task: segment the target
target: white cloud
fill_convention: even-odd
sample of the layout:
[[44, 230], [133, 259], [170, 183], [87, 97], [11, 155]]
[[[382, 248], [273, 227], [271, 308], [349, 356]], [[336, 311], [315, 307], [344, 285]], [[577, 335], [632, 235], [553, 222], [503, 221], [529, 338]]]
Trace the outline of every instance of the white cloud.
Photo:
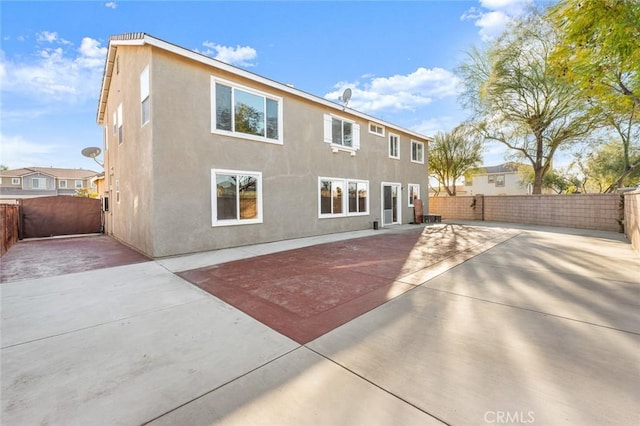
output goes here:
[[57, 151], [56, 145], [35, 143], [26, 140], [20, 136], [8, 136], [0, 133], [0, 155], [2, 164], [14, 169], [15, 168], [27, 167], [37, 165], [48, 164], [53, 156]]
[[72, 43], [69, 41], [59, 37], [57, 32], [41, 31], [43, 32], [36, 33], [36, 41], [39, 43], [53, 43], [67, 45]]
[[51, 43], [57, 40], [57, 36], [58, 37], [56, 32], [43, 31], [36, 34], [36, 40], [39, 42], [46, 42]]
[[368, 113], [378, 113], [382, 111], [389, 112], [407, 110], [414, 110], [419, 107], [430, 104], [433, 100], [457, 95], [457, 89], [460, 80], [452, 73], [441, 68], [427, 68], [421, 67], [412, 73], [405, 75], [396, 75], [388, 77], [370, 77], [364, 83], [358, 82], [340, 82], [333, 86], [336, 90], [326, 94], [325, 98], [330, 100], [337, 101], [347, 87], [351, 88], [353, 92], [349, 107]]
[[253, 60], [257, 58], [257, 51], [253, 48], [249, 46], [242, 46], [238, 45], [235, 47], [225, 46], [213, 43], [213, 42], [206, 41], [202, 43], [207, 49], [199, 53], [202, 53], [213, 58], [232, 65], [248, 67], [254, 66]]
[[74, 49], [71, 43], [59, 38], [57, 34], [46, 31], [38, 34], [38, 39], [48, 43], [62, 43], [55, 47], [44, 47], [35, 51], [32, 57], [22, 56], [17, 59], [8, 58], [4, 55], [0, 55], [0, 73], [3, 79], [1, 91], [15, 96], [36, 98], [41, 103], [64, 100], [69, 102], [80, 101], [97, 97], [107, 49], [101, 46], [99, 41], [87, 37], [83, 38], [79, 48]]
[[473, 20], [475, 25], [479, 28], [479, 35], [484, 42], [493, 40], [502, 34], [510, 20], [523, 14], [533, 2], [533, 0], [480, 0], [479, 3], [481, 7], [477, 8], [473, 7], [469, 9], [461, 16], [461, 20]]
[[112, 1], [110, 1], [105, 3], [105, 7], [109, 8], [114, 9], [117, 7], [117, 3]]

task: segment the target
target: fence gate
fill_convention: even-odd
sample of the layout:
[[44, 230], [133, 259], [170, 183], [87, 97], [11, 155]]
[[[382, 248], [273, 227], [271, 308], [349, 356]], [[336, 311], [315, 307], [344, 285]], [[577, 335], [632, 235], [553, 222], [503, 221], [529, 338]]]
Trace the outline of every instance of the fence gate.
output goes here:
[[101, 208], [101, 201], [97, 199], [69, 196], [53, 196], [21, 199], [21, 209], [20, 225], [22, 238], [45, 237], [64, 235], [95, 233], [101, 232], [102, 227]]

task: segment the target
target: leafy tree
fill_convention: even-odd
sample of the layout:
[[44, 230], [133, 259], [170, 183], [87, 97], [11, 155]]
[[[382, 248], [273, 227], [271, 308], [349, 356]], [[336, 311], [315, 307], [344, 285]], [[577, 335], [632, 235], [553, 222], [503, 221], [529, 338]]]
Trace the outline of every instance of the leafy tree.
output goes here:
[[564, 75], [592, 96], [620, 111], [625, 111], [634, 104], [640, 105], [640, 4], [637, 0], [565, 0], [556, 4], [549, 12], [549, 16], [559, 31], [558, 43], [551, 59]]
[[98, 193], [92, 190], [94, 189], [87, 187], [83, 187], [81, 188], [77, 188], [75, 192], [75, 196], [77, 197], [92, 198], [98, 198]]
[[[622, 162], [618, 164], [618, 179], [609, 184], [608, 192], [624, 184], [625, 177], [640, 165], [632, 160], [631, 151], [634, 140], [638, 139], [640, 119], [640, 3], [636, 0], [568, 0], [557, 4], [549, 10], [548, 16], [558, 29], [559, 35], [556, 47], [551, 56], [551, 62], [559, 74], [570, 83], [576, 85], [588, 99], [592, 114], [600, 119], [601, 124], [615, 131], [619, 137], [622, 147]], [[615, 172], [609, 168], [607, 173]]]
[[10, 170], [9, 169], [9, 167], [5, 165], [1, 164], [0, 165], [0, 171]]
[[[582, 192], [583, 183], [577, 174], [573, 172], [571, 167], [566, 169], [553, 169], [544, 175], [543, 182], [543, 189], [551, 190], [557, 194], [572, 194]], [[521, 182], [524, 184], [533, 183], [534, 177], [535, 176], [533, 168], [529, 165], [522, 165], [518, 170]]]
[[[599, 147], [596, 151], [592, 152], [577, 154], [574, 162], [580, 169], [584, 177], [584, 190], [590, 192], [611, 192], [621, 186], [633, 187], [640, 184], [640, 167], [635, 166], [628, 170], [624, 170], [625, 158], [623, 147], [615, 141], [611, 141]], [[632, 146], [630, 150], [630, 156], [634, 164], [640, 163], [640, 148], [636, 146]]]
[[593, 120], [583, 107], [585, 103], [579, 90], [562, 79], [550, 66], [548, 59], [555, 46], [556, 35], [553, 27], [544, 21], [543, 16], [533, 12], [521, 20], [513, 22], [505, 33], [484, 51], [475, 49], [470, 52], [467, 61], [458, 68], [458, 73], [462, 76], [465, 86], [461, 99], [464, 105], [474, 110], [478, 128], [486, 139], [500, 142], [516, 152], [519, 159], [527, 159], [534, 170], [533, 194], [541, 194], [544, 182], [544, 175], [551, 170], [553, 158], [558, 150], [569, 147], [592, 130]]
[[434, 142], [430, 144], [429, 156], [428, 161], [429, 171], [445, 189], [450, 196], [456, 196], [456, 182], [462, 177], [480, 164], [482, 160], [482, 154], [483, 145], [481, 136], [468, 125], [460, 125], [448, 133], [438, 133], [435, 137]]

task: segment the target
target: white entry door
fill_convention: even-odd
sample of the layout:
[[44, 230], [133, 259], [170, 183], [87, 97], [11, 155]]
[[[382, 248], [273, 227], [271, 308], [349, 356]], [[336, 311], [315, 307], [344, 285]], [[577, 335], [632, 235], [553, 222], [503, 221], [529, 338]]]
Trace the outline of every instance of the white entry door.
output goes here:
[[401, 184], [397, 183], [382, 183], [382, 226], [401, 223], [401, 204], [400, 200], [402, 199], [401, 192]]

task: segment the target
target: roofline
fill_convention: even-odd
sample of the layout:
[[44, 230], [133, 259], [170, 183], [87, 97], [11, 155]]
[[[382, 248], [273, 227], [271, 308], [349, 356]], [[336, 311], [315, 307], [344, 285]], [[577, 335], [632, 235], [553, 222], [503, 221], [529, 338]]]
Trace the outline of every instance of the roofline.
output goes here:
[[101, 88], [97, 117], [97, 124], [103, 124], [109, 88], [114, 65], [117, 46], [134, 45], [141, 46], [147, 44], [224, 71], [256, 82], [341, 112], [345, 112], [368, 121], [372, 121], [390, 128], [407, 133], [412, 136], [432, 142], [434, 138], [385, 121], [301, 90], [245, 70], [182, 47], [151, 36], [145, 33], [133, 33], [110, 37], [108, 52], [105, 61], [105, 68]]

